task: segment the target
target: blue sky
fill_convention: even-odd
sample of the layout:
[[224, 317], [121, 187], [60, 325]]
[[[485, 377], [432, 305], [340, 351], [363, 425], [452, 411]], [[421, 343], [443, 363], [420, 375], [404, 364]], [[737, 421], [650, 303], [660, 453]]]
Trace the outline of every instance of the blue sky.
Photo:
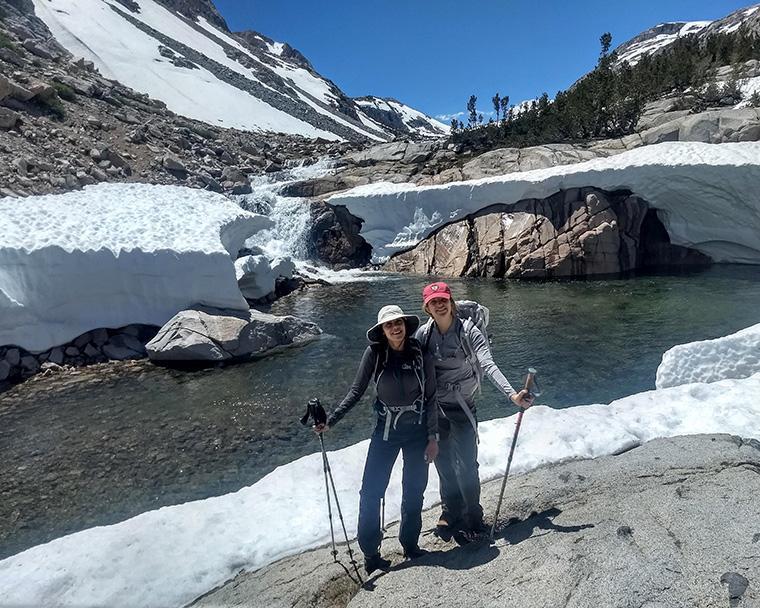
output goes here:
[[599, 50], [599, 36], [607, 30], [613, 34], [613, 47], [654, 25], [666, 21], [713, 20], [753, 3], [749, 0], [474, 0], [468, 2], [445, 0], [213, 0], [233, 31], [252, 29], [299, 49], [322, 75], [336, 83], [349, 96], [373, 95], [395, 98], [430, 115], [442, 116], [464, 111], [469, 94], [477, 94], [480, 111], [491, 110], [491, 98], [496, 91], [509, 95], [512, 103], [539, 96], [545, 90], [552, 98], [557, 90], [564, 89], [595, 65]]

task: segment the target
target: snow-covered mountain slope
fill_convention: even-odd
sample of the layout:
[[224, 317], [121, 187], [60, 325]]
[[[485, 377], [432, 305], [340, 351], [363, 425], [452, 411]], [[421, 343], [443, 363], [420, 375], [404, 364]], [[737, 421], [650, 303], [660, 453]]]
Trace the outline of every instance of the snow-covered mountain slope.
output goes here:
[[303, 55], [285, 43], [276, 42], [256, 32], [231, 33], [210, 0], [32, 0], [37, 16], [43, 20], [57, 40], [72, 53], [92, 61], [105, 76], [166, 103], [167, 107], [178, 114], [219, 126], [296, 134], [333, 140], [389, 140], [400, 132], [374, 121], [333, 83], [317, 73]]
[[711, 24], [711, 21], [697, 21], [693, 22], [672, 22], [660, 24], [643, 32], [625, 43], [617, 47], [618, 63], [621, 64], [625, 61], [632, 65], [636, 65], [643, 55], [655, 52], [666, 47], [680, 37], [699, 32]]
[[411, 136], [428, 137], [439, 137], [449, 135], [449, 126], [422, 113], [392, 98], [379, 98], [372, 95], [353, 99], [364, 113], [376, 123], [384, 127], [400, 133], [408, 132]]
[[625, 61], [632, 65], [636, 64], [643, 55], [655, 53], [665, 48], [679, 38], [689, 35], [694, 34], [701, 38], [716, 33], [731, 33], [744, 26], [755, 32], [760, 32], [760, 5], [756, 5], [738, 10], [721, 19], [714, 21], [671, 22], [656, 25], [622, 44], [615, 49], [618, 57], [618, 65]]
[[719, 145], [690, 142], [668, 142], [642, 147], [607, 158], [600, 158], [568, 166], [560, 166], [436, 186], [416, 187], [410, 184], [379, 183], [362, 186], [332, 196], [328, 202], [346, 206], [350, 213], [363, 220], [361, 235], [373, 246], [373, 255], [380, 258], [414, 246], [442, 225], [454, 222], [494, 204], [512, 204], [523, 200], [546, 198], [560, 191], [591, 186], [609, 191], [628, 190], [646, 200], [651, 207], [657, 209], [673, 244], [697, 249], [717, 262], [760, 264], [760, 203], [756, 194], [756, 185], [760, 177], [760, 143], [728, 143]]

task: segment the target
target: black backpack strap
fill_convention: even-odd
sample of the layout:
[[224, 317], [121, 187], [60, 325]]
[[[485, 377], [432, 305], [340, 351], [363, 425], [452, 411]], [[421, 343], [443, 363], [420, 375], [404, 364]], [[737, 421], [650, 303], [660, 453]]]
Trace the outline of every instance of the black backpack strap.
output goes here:
[[376, 384], [387, 362], [389, 354], [387, 346], [380, 344], [372, 344], [371, 348], [375, 356], [375, 365], [373, 377]]

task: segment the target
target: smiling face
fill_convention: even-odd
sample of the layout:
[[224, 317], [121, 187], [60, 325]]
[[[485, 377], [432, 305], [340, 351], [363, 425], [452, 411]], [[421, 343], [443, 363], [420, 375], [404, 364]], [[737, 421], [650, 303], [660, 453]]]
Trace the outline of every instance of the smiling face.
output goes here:
[[382, 328], [386, 339], [392, 344], [402, 343], [406, 335], [406, 326], [403, 318], [399, 318], [383, 323]]
[[450, 318], [453, 314], [452, 310], [451, 299], [447, 297], [437, 297], [428, 301], [428, 302], [425, 306], [425, 311], [434, 318], [434, 320], [438, 321]]

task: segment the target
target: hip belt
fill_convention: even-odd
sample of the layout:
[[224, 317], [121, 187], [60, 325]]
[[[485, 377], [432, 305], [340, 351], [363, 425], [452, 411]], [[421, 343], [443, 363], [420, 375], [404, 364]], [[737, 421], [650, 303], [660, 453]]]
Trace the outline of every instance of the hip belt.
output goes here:
[[396, 431], [399, 418], [406, 412], [412, 412], [419, 413], [417, 424], [422, 424], [423, 414], [422, 399], [419, 399], [411, 405], [405, 406], [388, 406], [379, 399], [377, 399], [379, 416], [385, 416], [385, 421], [383, 437], [384, 442], [388, 440], [391, 427]]

